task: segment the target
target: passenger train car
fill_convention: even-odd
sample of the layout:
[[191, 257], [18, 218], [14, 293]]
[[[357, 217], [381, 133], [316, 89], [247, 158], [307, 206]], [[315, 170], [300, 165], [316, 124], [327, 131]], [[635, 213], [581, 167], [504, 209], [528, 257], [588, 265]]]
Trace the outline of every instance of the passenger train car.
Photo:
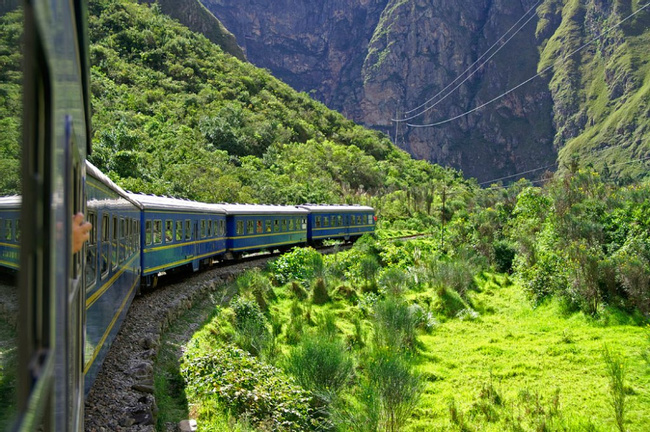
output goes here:
[[85, 392], [87, 393], [114, 338], [133, 298], [140, 286], [142, 264], [140, 233], [142, 204], [130, 198], [128, 194], [90, 163], [86, 163], [86, 171], [87, 175], [85, 185], [87, 209], [86, 219], [93, 225], [88, 243], [85, 247], [85, 263], [83, 275], [86, 314], [84, 358]]
[[242, 256], [242, 254], [275, 249], [286, 250], [293, 246], [307, 244], [306, 221], [308, 212], [306, 210], [290, 206], [253, 205], [249, 204], [219, 204], [225, 211], [227, 216], [228, 238], [227, 243], [228, 257], [232, 259]]
[[328, 239], [339, 239], [347, 241], [353, 241], [366, 233], [374, 232], [375, 218], [373, 208], [368, 206], [320, 205], [300, 205], [299, 207], [308, 211], [307, 226], [307, 234], [312, 244], [318, 244]]
[[201, 265], [208, 265], [226, 252], [226, 212], [216, 205], [166, 197], [138, 194], [129, 194], [130, 198], [140, 203], [143, 209], [139, 219], [143, 229], [138, 232], [142, 246], [141, 257], [143, 285], [149, 287], [156, 287], [159, 274], [185, 267], [197, 271]]
[[[127, 193], [86, 160], [91, 148], [86, 23], [86, 2], [79, 0], [63, 2], [33, 0], [23, 4], [24, 24], [22, 166], [20, 176], [23, 195], [0, 197], [0, 269], [17, 275], [13, 292], [0, 288], [0, 302], [10, 304], [17, 298], [17, 356], [12, 364], [6, 365], [0, 355], [0, 387], [11, 375], [3, 375], [8, 368], [15, 368], [16, 406], [0, 406], [0, 429], [7, 418], [11, 418], [10, 431], [83, 431], [84, 395], [89, 389], [137, 291], [143, 286], [154, 288], [159, 277], [167, 273], [187, 269], [193, 271], [219, 260], [237, 259], [243, 255], [261, 251], [285, 250], [330, 239], [353, 241], [364, 233], [374, 231], [374, 213], [371, 207], [314, 205], [282, 206], [239, 204], [208, 204], [173, 198]], [[72, 215], [82, 211], [93, 227], [89, 240], [80, 253], [72, 253]]]
[[20, 220], [21, 196], [8, 196], [6, 197], [0, 197], [0, 266], [16, 270], [19, 268], [19, 254], [20, 232]]

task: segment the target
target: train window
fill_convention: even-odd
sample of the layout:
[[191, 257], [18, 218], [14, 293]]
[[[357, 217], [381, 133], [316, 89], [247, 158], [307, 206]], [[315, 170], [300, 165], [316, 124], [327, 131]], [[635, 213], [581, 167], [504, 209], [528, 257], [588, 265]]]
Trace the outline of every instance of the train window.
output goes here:
[[112, 229], [111, 244], [112, 248], [111, 259], [111, 268], [114, 269], [118, 266], [118, 228], [119, 230], [118, 220], [117, 216], [112, 216]]
[[88, 220], [92, 225], [89, 238], [88, 245], [86, 249], [85, 278], [85, 284], [87, 288], [91, 287], [95, 283], [96, 277], [96, 266], [97, 244], [96, 236], [97, 228], [96, 229], [97, 218], [95, 212], [88, 212]]
[[108, 274], [109, 264], [109, 216], [105, 213], [102, 218], [102, 238], [100, 264], [100, 270], [102, 275], [102, 279]]
[[162, 220], [154, 220], [153, 229], [153, 238], [154, 244], [162, 244]]
[[338, 215], [337, 218], [338, 226], [343, 226], [343, 219], [342, 215]]
[[282, 231], [285, 232], [287, 231], [287, 221], [288, 220], [284, 219], [282, 221]]
[[225, 220], [223, 219], [219, 221], [219, 235], [223, 237], [226, 233], [225, 222]]
[[374, 220], [373, 221], [373, 216], [369, 214], [370, 215], [367, 215], [368, 220], [368, 224], [371, 225], [372, 225]]
[[350, 216], [349, 217], [349, 224], [351, 225], [355, 225], [355, 220], [354, 215]]
[[250, 234], [254, 234], [254, 221], [252, 220], [248, 220], [246, 224], [246, 233]]
[[244, 234], [244, 222], [240, 220], [236, 222], [236, 233], [237, 235], [241, 235]]
[[192, 239], [192, 227], [191, 220], [185, 220], [185, 240], [188, 241]]
[[289, 231], [293, 231], [294, 229], [294, 219], [292, 218], [290, 218], [288, 222], [288, 229]]
[[269, 233], [270, 232], [272, 231], [271, 224], [271, 220], [269, 219], [268, 218], [265, 222], [265, 232]]
[[214, 237], [217, 236], [217, 226], [218, 222], [215, 220], [210, 219], [209, 221], [208, 219], [208, 234], [210, 237]]
[[263, 231], [262, 222], [261, 220], [257, 220], [257, 233], [262, 233]]
[[206, 222], [205, 220], [201, 220], [200, 223], [200, 238], [205, 238], [206, 236]]
[[175, 240], [178, 241], [182, 241], [183, 239], [183, 225], [182, 221], [178, 220], [177, 220], [175, 226], [176, 224], [175, 233]]
[[151, 245], [153, 236], [152, 235], [152, 222], [151, 220], [147, 220], [146, 222], [145, 220], [145, 244], [147, 245]]
[[122, 216], [119, 220], [119, 241], [118, 258], [120, 263], [124, 262], [125, 258], [125, 251], [126, 253], [125, 246], [125, 221], [123, 217]]
[[315, 226], [316, 228], [320, 228], [321, 226], [321, 216], [316, 216], [315, 219]]
[[328, 216], [324, 216], [323, 219], [323, 226], [325, 227], [329, 227], [329, 218]]
[[5, 222], [5, 231], [4, 229], [5, 236], [5, 240], [12, 240], [12, 220], [10, 219], [6, 219]]
[[137, 237], [137, 231], [135, 230], [135, 226], [136, 222], [135, 219], [130, 219], [129, 225], [130, 247], [130, 253], [128, 254], [132, 255], [135, 252], [137, 240], [136, 235]]
[[363, 219], [361, 215], [358, 215], [357, 218], [357, 223], [358, 225], [362, 225], [363, 223]]
[[21, 234], [20, 219], [16, 220], [15, 229], [15, 241], [18, 242], [19, 242], [21, 237]]
[[169, 243], [173, 242], [174, 237], [173, 230], [174, 228], [173, 221], [168, 219], [165, 222], [165, 243]]
[[280, 226], [279, 221], [280, 220], [276, 219], [274, 221], [274, 227], [273, 231], [275, 232], [279, 232], [280, 230]]
[[131, 235], [131, 221], [129, 218], [125, 218], [124, 221], [124, 233], [125, 243], [124, 241], [125, 247], [125, 258], [129, 257], [131, 253], [131, 244], [132, 240]]

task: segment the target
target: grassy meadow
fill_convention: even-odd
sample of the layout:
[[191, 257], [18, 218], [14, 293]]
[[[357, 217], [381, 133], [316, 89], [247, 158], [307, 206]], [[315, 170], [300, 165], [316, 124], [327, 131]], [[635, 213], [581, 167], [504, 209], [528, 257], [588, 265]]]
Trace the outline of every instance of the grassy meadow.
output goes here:
[[[423, 238], [406, 241], [365, 241], [351, 250], [324, 257], [312, 250], [293, 250], [261, 271], [247, 271], [226, 289], [238, 292], [230, 303], [224, 303], [219, 295], [193, 309], [179, 329], [196, 320], [204, 322], [190, 339], [176, 336], [167, 355], [164, 349], [156, 369], [157, 400], [160, 410], [158, 427], [188, 417], [197, 419], [201, 430], [473, 431], [642, 431], [650, 421], [650, 328], [641, 315], [605, 307], [598, 316], [590, 316], [555, 297], [536, 304], [515, 277], [481, 270], [467, 257], [455, 257], [461, 265], [442, 266], [426, 251], [432, 240]], [[369, 272], [368, 256], [381, 255], [383, 265]], [[612, 386], [612, 378], [618, 378], [619, 387]]]
[[629, 431], [642, 431], [650, 422], [650, 370], [646, 358], [649, 347], [650, 328], [640, 326], [630, 318], [613, 310], [598, 321], [579, 312], [567, 313], [561, 302], [553, 300], [534, 308], [519, 285], [504, 283], [505, 278], [490, 276], [480, 291], [471, 295], [481, 314], [475, 319], [464, 320], [454, 319], [443, 323], [430, 334], [421, 335], [421, 359], [418, 366], [426, 380], [426, 387], [408, 430], [418, 431], [441, 430], [476, 430], [491, 431], [514, 430], [591, 430], [610, 431], [617, 430], [610, 387], [610, 375], [603, 354], [605, 346], [625, 367], [625, 428]]

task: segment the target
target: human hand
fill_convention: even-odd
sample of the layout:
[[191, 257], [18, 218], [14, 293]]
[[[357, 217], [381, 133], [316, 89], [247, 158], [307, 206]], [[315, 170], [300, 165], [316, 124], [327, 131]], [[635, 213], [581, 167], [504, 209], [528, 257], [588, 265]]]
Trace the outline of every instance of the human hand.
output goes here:
[[72, 227], [72, 247], [73, 253], [80, 252], [85, 242], [89, 240], [90, 232], [92, 228], [92, 224], [84, 220], [84, 214], [80, 212], [73, 216]]

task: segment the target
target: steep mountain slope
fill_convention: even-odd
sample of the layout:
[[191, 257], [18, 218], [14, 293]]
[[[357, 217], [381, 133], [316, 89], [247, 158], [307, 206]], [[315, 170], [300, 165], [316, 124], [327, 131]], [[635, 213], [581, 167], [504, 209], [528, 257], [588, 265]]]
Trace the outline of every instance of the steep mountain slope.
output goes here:
[[139, 0], [140, 3], [150, 4], [157, 3], [160, 7], [162, 12], [172, 17], [193, 31], [202, 34], [211, 41], [220, 46], [226, 52], [241, 60], [245, 60], [245, 57], [234, 36], [225, 28], [221, 22], [217, 19], [199, 2], [195, 0]]
[[[459, 115], [487, 103], [533, 76], [562, 56], [572, 52], [639, 7], [638, 0], [480, 0], [466, 3], [455, 0], [332, 0], [297, 2], [290, 0], [267, 1], [255, 0], [200, 0], [234, 33], [250, 61], [271, 71], [293, 87], [308, 92], [354, 120], [389, 133], [396, 143], [417, 157], [463, 169], [465, 174], [486, 180], [555, 164], [558, 150], [562, 165], [578, 153], [584, 162], [603, 160], [601, 155], [592, 156], [585, 150], [594, 144], [593, 139], [620, 144], [620, 133], [608, 134], [614, 121], [628, 132], [622, 139], [636, 150], [608, 158], [612, 163], [644, 154], [648, 139], [644, 127], [630, 125], [631, 118], [644, 118], [644, 95], [645, 59], [640, 54], [648, 50], [646, 12], [605, 37], [607, 48], [594, 55], [592, 47], [580, 52], [502, 98], [462, 118], [438, 126], [422, 128], [407, 126], [436, 123]], [[509, 43], [496, 54], [483, 57], [486, 66], [470, 69], [471, 76], [455, 92], [428, 110], [435, 101], [416, 110], [473, 65], [501, 37]], [[510, 39], [508, 32], [517, 22], [522, 28]], [[397, 124], [390, 119], [416, 116]], [[528, 175], [541, 175], [542, 169]]]
[[[628, 180], [647, 176], [648, 166], [646, 161], [650, 156], [650, 59], [647, 54], [650, 47], [650, 7], [640, 10], [646, 2], [620, 0], [612, 2], [571, 0], [563, 3], [557, 2], [550, 5], [551, 13], [561, 17], [561, 23], [543, 47], [541, 67], [553, 66], [550, 87], [554, 102], [554, 120], [557, 130], [555, 144], [560, 150], [559, 160], [564, 165], [570, 165], [575, 160], [593, 164], [605, 172]], [[587, 48], [572, 56], [569, 60], [554, 64], [553, 60], [575, 51], [588, 44]], [[623, 20], [634, 12], [639, 12], [617, 27]], [[538, 32], [548, 31], [541, 24]]]

